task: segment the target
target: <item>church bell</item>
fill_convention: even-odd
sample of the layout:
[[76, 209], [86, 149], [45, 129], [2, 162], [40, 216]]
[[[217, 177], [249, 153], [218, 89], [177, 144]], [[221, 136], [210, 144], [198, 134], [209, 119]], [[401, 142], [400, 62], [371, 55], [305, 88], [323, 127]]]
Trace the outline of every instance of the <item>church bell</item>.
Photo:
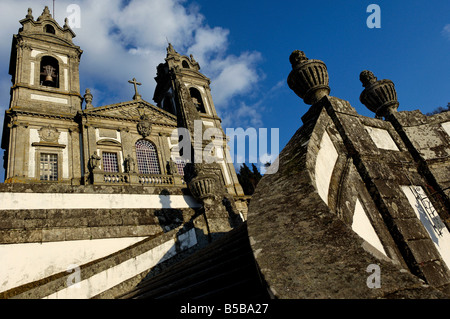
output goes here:
[[53, 66], [49, 65], [43, 67], [44, 71], [43, 71], [42, 75], [45, 75], [44, 84], [45, 85], [51, 84], [50, 85], [54, 84], [54, 79], [55, 75], [54, 71], [55, 69]]

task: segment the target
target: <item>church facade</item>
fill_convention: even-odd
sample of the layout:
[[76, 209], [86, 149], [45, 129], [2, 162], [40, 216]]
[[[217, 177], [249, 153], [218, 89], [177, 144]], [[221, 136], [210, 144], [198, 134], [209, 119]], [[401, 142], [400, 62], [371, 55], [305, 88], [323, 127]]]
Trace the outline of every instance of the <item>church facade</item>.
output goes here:
[[[210, 80], [199, 72], [200, 67], [193, 57], [182, 56], [169, 44], [166, 61], [158, 66], [157, 85], [154, 95], [155, 105], [143, 100], [138, 91], [139, 84], [136, 79], [128, 81], [134, 88], [135, 93], [132, 100], [111, 105], [94, 107], [94, 98], [88, 88], [82, 96], [80, 91], [79, 67], [83, 51], [73, 41], [75, 35], [66, 22], [62, 28], [53, 18], [47, 7], [35, 21], [30, 8], [25, 19], [21, 20], [22, 27], [13, 38], [10, 66], [12, 81], [10, 108], [6, 111], [1, 148], [5, 149], [4, 163], [6, 183], [57, 183], [73, 185], [139, 185], [143, 187], [163, 186], [168, 187], [185, 187], [184, 166], [192, 159], [180, 155], [176, 131], [183, 126], [191, 132], [193, 127], [186, 127], [183, 117], [186, 99], [191, 100], [196, 108], [195, 119], [201, 121], [203, 128], [213, 128], [222, 132], [223, 139], [214, 143], [215, 147], [211, 151], [216, 158], [220, 170], [219, 179], [231, 196], [244, 196], [232, 163], [225, 160], [230, 156], [225, 135], [221, 126], [221, 121], [216, 112], [210, 90]], [[189, 96], [183, 99], [181, 91], [187, 91]]]

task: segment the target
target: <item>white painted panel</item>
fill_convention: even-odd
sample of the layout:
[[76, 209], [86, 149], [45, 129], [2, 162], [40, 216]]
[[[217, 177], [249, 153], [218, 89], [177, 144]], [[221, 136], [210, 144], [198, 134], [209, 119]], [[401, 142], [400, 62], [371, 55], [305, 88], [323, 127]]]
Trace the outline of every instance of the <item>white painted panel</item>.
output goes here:
[[30, 67], [30, 85], [34, 85], [35, 68], [35, 63], [33, 62], [31, 62]]
[[166, 208], [197, 208], [202, 206], [192, 197], [185, 195], [158, 195], [136, 194], [112, 194], [60, 193], [11, 193], [0, 193], [0, 210], [38, 209], [112, 209], [135, 208], [153, 208], [157, 209]]
[[41, 243], [16, 244], [8, 245], [0, 245], [0, 287], [0, 291], [6, 291], [15, 287], [39, 280], [61, 272], [67, 271], [70, 265], [82, 265], [97, 259], [102, 258], [132, 245], [146, 238], [147, 237], [135, 237], [131, 238], [107, 239]]
[[69, 90], [68, 79], [69, 81], [68, 69], [64, 69], [64, 85], [65, 91], [68, 91]]
[[38, 55], [43, 53], [45, 52], [33, 49], [31, 52], [31, 57], [34, 58]]
[[209, 121], [203, 121], [203, 123], [205, 126], [209, 126], [214, 127], [214, 123]]
[[66, 145], [62, 152], [62, 168], [63, 178], [68, 179], [69, 177], [69, 158], [68, 153], [69, 151], [67, 145], [68, 147], [68, 132], [61, 132], [58, 142], [58, 143], [62, 145]]
[[446, 133], [450, 136], [450, 122], [445, 122], [447, 123], [443, 123], [441, 124]]
[[30, 134], [29, 154], [28, 173], [28, 177], [33, 178], [37, 177], [36, 176], [36, 165], [35, 152], [35, 148], [31, 145], [34, 143], [38, 143], [40, 140], [39, 134], [37, 129], [31, 129], [29, 130]]
[[[421, 221], [440, 254], [445, 263], [450, 267], [450, 234], [448, 230], [437, 213], [435, 214], [430, 214], [430, 212], [435, 211], [433, 206], [424, 192], [422, 187], [418, 186], [402, 186], [402, 189], [415, 212], [417, 217]], [[438, 229], [438, 230], [433, 227], [434, 224]], [[417, 199], [421, 196], [422, 200]]]
[[67, 99], [57, 98], [46, 96], [39, 95], [35, 94], [31, 94], [31, 99], [36, 100], [61, 104], [68, 104], [68, 100]]
[[56, 56], [61, 59], [64, 64], [67, 64], [68, 62], [68, 57], [65, 55], [61, 55], [57, 54]]
[[387, 130], [366, 126], [365, 127], [366, 131], [367, 131], [378, 148], [390, 150], [400, 151], [399, 150], [396, 144]]
[[336, 162], [338, 158], [338, 154], [327, 132], [324, 132], [320, 145], [320, 149], [318, 153], [316, 161], [315, 170], [316, 186], [319, 194], [323, 201], [328, 204], [328, 197], [329, 187], [332, 175]]
[[358, 199], [357, 199], [354, 213], [353, 218], [352, 229], [361, 237], [381, 252], [387, 256], [382, 244], [371, 223], [362, 205]]
[[[152, 268], [159, 263], [174, 256], [177, 252], [175, 248], [175, 240], [173, 239], [138, 256], [106, 270], [80, 282], [78, 287], [70, 287], [57, 292], [44, 299], [89, 299], [143, 272]], [[195, 229], [191, 229], [187, 234], [180, 235], [178, 238], [181, 250], [187, 249], [197, 244], [195, 233]]]

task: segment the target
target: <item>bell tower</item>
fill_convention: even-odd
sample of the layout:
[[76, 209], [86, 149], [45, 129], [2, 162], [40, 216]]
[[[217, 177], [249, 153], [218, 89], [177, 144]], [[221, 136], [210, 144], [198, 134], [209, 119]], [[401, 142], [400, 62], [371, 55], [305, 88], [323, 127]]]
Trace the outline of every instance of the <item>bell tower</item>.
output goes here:
[[22, 27], [13, 38], [10, 66], [10, 75], [12, 76], [11, 109], [18, 109], [37, 110], [52, 113], [75, 113], [81, 109], [82, 98], [80, 94], [79, 79], [79, 63], [82, 51], [79, 47], [73, 44], [72, 39], [76, 36], [67, 23], [62, 27], [53, 19], [47, 6], [41, 15], [35, 21], [29, 8], [25, 19], [21, 20]]
[[20, 21], [22, 28], [13, 36], [9, 71], [12, 82], [10, 104], [5, 116], [5, 121], [2, 139], [2, 148], [6, 149], [4, 164], [6, 171], [6, 182], [26, 182], [35, 181], [72, 182], [79, 177], [79, 147], [78, 126], [75, 121], [76, 113], [81, 110], [83, 98], [80, 94], [79, 73], [79, 64], [82, 50], [71, 41], [76, 34], [70, 29], [67, 18], [62, 28], [54, 19], [46, 6], [41, 15], [35, 20], [30, 8], [25, 18]]
[[[210, 128], [217, 129], [222, 133], [223, 141], [214, 140], [215, 147], [211, 150], [212, 156], [216, 157], [221, 171], [221, 179], [229, 194], [236, 196], [243, 196], [244, 194], [241, 186], [238, 180], [233, 163], [226, 160], [230, 158], [229, 150], [227, 144], [227, 138], [221, 126], [221, 120], [217, 114], [212, 98], [210, 84], [210, 79], [201, 73], [199, 64], [192, 55], [188, 56], [180, 55], [169, 43], [167, 51], [166, 63], [158, 65], [156, 79], [157, 85], [154, 95], [154, 100], [158, 106], [176, 115], [178, 119], [178, 126], [184, 127], [188, 129], [192, 135], [194, 131], [194, 122], [201, 122], [201, 133]], [[205, 146], [211, 141], [203, 140], [203, 150], [194, 149], [194, 153], [199, 151], [203, 152]], [[198, 125], [196, 125], [197, 131], [200, 131]]]

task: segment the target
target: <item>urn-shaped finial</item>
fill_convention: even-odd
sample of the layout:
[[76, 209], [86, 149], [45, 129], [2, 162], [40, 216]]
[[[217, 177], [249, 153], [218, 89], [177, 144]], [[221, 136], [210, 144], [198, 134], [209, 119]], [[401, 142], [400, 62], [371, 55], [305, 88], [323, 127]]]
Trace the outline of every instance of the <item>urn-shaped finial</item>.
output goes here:
[[367, 108], [375, 113], [377, 118], [385, 117], [394, 112], [396, 112], [399, 105], [394, 83], [390, 80], [378, 80], [371, 71], [365, 70], [360, 73], [360, 80], [365, 88], [360, 96], [360, 100]]
[[289, 59], [292, 65], [292, 70], [290, 73], [287, 81], [289, 86], [299, 97], [303, 99], [306, 104], [312, 105], [330, 93], [329, 80], [327, 68], [324, 62], [319, 60], [308, 59], [302, 50], [294, 50]]
[[93, 107], [92, 103], [93, 99], [93, 95], [91, 93], [90, 89], [86, 89], [84, 97], [85, 103], [86, 101], [86, 107], [85, 105], [86, 109], [94, 108]]

